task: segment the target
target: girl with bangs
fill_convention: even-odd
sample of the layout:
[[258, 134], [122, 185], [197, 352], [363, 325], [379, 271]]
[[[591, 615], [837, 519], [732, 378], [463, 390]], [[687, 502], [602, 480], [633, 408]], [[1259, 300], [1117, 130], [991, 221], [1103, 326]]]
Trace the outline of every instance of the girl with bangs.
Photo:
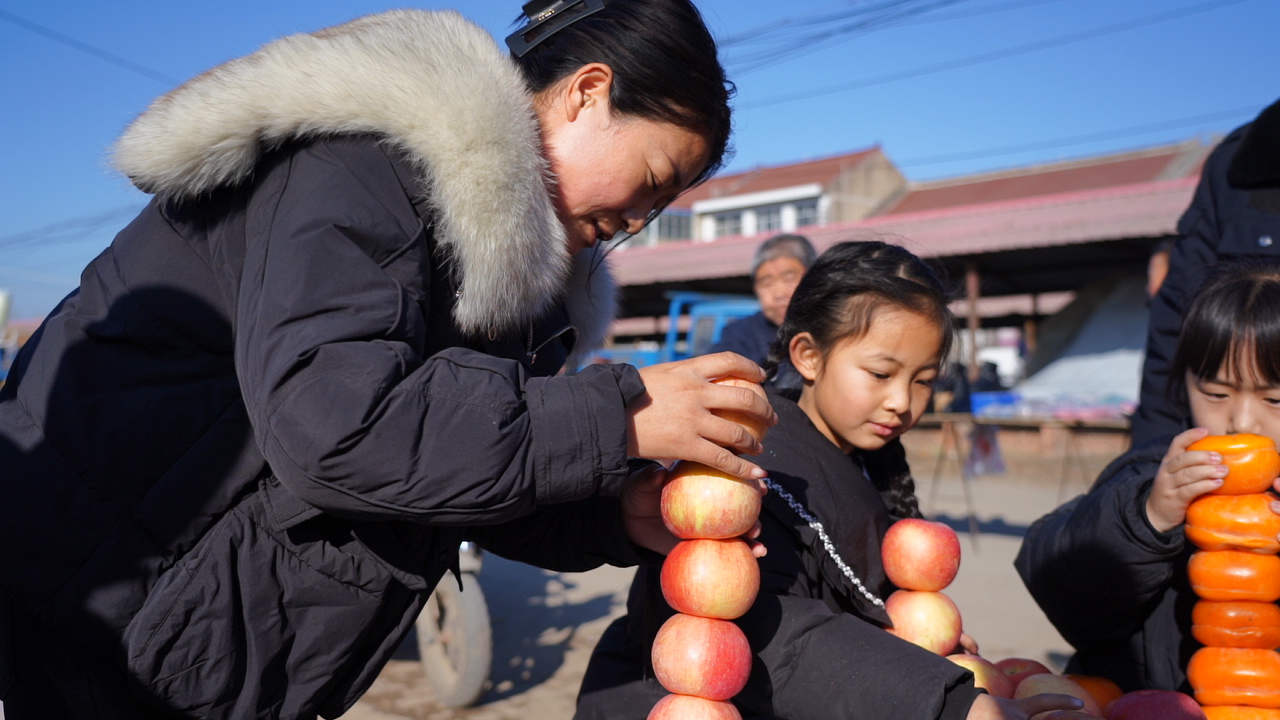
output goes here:
[[1033, 524], [1025, 538], [1015, 564], [1027, 587], [1056, 628], [1077, 651], [1066, 671], [1110, 678], [1127, 691], [1147, 688], [1191, 692], [1184, 670], [1199, 645], [1190, 634], [1192, 609], [1197, 600], [1188, 580], [1187, 561], [1195, 549], [1183, 532], [1189, 504], [1222, 485], [1227, 470], [1219, 453], [1187, 448], [1205, 436], [1250, 433], [1280, 441], [1280, 266], [1247, 259], [1217, 265], [1188, 310], [1171, 369], [1168, 393], [1192, 418], [1194, 427], [1176, 435], [1155, 439], [1126, 453], [1106, 468], [1088, 493], [1072, 500]]

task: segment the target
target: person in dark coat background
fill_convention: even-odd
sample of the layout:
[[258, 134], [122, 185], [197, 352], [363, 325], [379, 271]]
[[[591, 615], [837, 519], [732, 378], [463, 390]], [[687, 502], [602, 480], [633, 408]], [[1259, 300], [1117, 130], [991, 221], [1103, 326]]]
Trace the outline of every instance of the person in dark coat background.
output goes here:
[[612, 317], [613, 289], [598, 246], [620, 231], [636, 232], [666, 203], [719, 168], [728, 142], [730, 92], [712, 38], [688, 0], [590, 3], [586, 13], [561, 14], [555, 2], [528, 3], [530, 18], [502, 51], [484, 31], [451, 12], [393, 11], [274, 43], [198, 76], [155, 102], [130, 126], [115, 148], [114, 164], [154, 199], [84, 272], [79, 283], [20, 352], [0, 395], [0, 692], [8, 720], [332, 718], [342, 714], [371, 684], [468, 538], [509, 557], [563, 570], [636, 562], [675, 543], [656, 513], [662, 471], [629, 458], [692, 457], [747, 479], [764, 473], [737, 453], [761, 451], [745, 428], [712, 412], [731, 409], [771, 424], [773, 411], [750, 391], [709, 382], [726, 374], [762, 381], [760, 367], [729, 353], [649, 368], [597, 365], [575, 375], [556, 375], [568, 357], [598, 345]]
[[752, 266], [753, 291], [760, 303], [760, 312], [727, 324], [717, 342], [709, 352], [731, 351], [762, 364], [766, 361], [793, 292], [805, 272], [814, 262], [816, 252], [808, 239], [801, 235], [783, 234], [769, 238], [756, 248]]
[[1028, 590], [1058, 631], [1076, 650], [1065, 670], [1109, 678], [1126, 691], [1153, 689], [1192, 692], [1186, 676], [1187, 663], [1200, 646], [1191, 635], [1192, 610], [1198, 599], [1188, 579], [1187, 562], [1195, 549], [1183, 531], [1188, 507], [1194, 499], [1221, 486], [1226, 470], [1219, 453], [1186, 450], [1189, 444], [1210, 434], [1253, 433], [1280, 440], [1280, 297], [1280, 260], [1236, 257], [1208, 270], [1209, 281], [1189, 307], [1171, 367], [1181, 401], [1178, 406], [1197, 427], [1150, 441], [1124, 454], [1103, 471], [1088, 493], [1072, 500], [1030, 525], [1014, 564]]
[[[947, 659], [890, 634], [883, 600], [894, 590], [881, 565], [881, 541], [892, 521], [921, 515], [901, 438], [928, 408], [931, 390], [952, 341], [948, 294], [929, 268], [903, 248], [879, 242], [848, 242], [835, 245], [820, 257], [797, 287], [771, 356], [789, 356], [804, 385], [794, 396], [770, 390], [780, 423], [768, 433], [761, 463], [771, 474], [761, 513], [761, 540], [769, 550], [761, 561], [761, 586], [753, 607], [736, 621], [749, 640], [755, 660], [745, 689], [732, 700], [746, 718], [906, 720], [1020, 720], [1054, 708], [1079, 708], [1078, 700], [1043, 694], [1019, 701], [994, 698], [975, 688], [972, 673]], [[581, 685], [575, 720], [642, 720], [667, 692], [656, 680], [649, 660], [653, 637], [673, 612], [662, 596], [658, 567], [641, 566], [631, 587], [627, 615], [613, 622], [596, 647]]]
[[1169, 368], [1187, 305], [1205, 278], [1206, 269], [1219, 260], [1242, 256], [1280, 256], [1280, 100], [1263, 110], [1254, 121], [1231, 132], [1209, 156], [1191, 204], [1178, 222], [1178, 233], [1171, 250], [1166, 275], [1151, 305], [1139, 404], [1131, 423], [1131, 438], [1135, 448], [1155, 438], [1176, 434], [1189, 428], [1190, 418], [1180, 410], [1178, 400], [1169, 395]]

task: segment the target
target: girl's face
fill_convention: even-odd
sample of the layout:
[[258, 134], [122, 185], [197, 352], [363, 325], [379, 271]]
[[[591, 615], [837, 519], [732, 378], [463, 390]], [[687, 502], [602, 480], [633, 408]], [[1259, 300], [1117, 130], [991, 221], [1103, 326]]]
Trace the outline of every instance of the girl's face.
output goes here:
[[567, 243], [570, 254], [610, 239], [619, 232], [639, 233], [651, 211], [661, 207], [685, 190], [704, 168], [710, 155], [707, 140], [693, 131], [670, 123], [613, 115], [608, 98], [613, 76], [609, 67], [599, 63], [588, 65], [539, 95], [537, 105], [545, 151], [556, 182], [554, 202], [557, 215], [567, 232]]
[[1258, 372], [1251, 347], [1240, 347], [1230, 370], [1223, 366], [1212, 380], [1202, 380], [1189, 371], [1185, 377], [1192, 417], [1196, 426], [1207, 428], [1214, 435], [1241, 433], [1252, 433], [1280, 440], [1280, 389], [1264, 380]]
[[877, 450], [912, 427], [926, 410], [939, 369], [939, 361], [944, 338], [942, 330], [933, 319], [907, 310], [886, 308], [876, 312], [866, 333], [860, 337], [841, 339], [824, 358], [808, 333], [797, 334], [790, 345], [792, 362], [806, 382], [798, 403], [819, 430], [846, 453], [854, 449]]

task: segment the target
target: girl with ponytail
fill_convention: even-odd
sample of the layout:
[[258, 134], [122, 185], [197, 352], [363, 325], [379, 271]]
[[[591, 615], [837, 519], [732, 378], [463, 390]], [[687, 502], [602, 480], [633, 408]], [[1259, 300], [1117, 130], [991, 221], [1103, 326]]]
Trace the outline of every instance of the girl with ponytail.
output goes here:
[[[759, 539], [769, 551], [761, 560], [761, 588], [752, 609], [738, 619], [756, 656], [748, 686], [733, 700], [744, 718], [874, 718], [878, 720], [1023, 720], [1043, 711], [1078, 707], [1067, 696], [1039, 695], [1018, 701], [994, 698], [975, 688], [972, 675], [961, 666], [888, 633], [884, 601], [895, 589], [881, 565], [881, 540], [895, 519], [921, 516], [900, 436], [915, 425], [929, 404], [933, 385], [951, 349], [953, 324], [946, 287], [924, 262], [903, 248], [881, 241], [838, 243], [819, 257], [797, 286], [765, 367], [772, 372], [787, 361], [804, 380], [798, 394], [768, 390], [780, 423], [769, 431], [757, 462], [768, 472]], [[592, 656], [579, 697], [577, 718], [644, 718], [666, 692], [653, 677], [648, 653], [658, 628], [673, 612], [662, 597], [658, 567], [642, 566], [637, 572], [625, 615], [608, 628]], [[970, 638], [964, 637], [965, 649], [977, 651]]]

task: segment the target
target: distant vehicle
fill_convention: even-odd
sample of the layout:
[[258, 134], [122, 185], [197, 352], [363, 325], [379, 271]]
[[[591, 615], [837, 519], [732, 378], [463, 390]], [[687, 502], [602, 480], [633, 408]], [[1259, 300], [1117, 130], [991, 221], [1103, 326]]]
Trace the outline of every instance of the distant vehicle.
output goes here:
[[[759, 303], [753, 296], [711, 294], [694, 292], [669, 292], [668, 324], [665, 338], [661, 343], [647, 342], [616, 346], [599, 350], [589, 356], [585, 364], [594, 362], [625, 363], [638, 367], [684, 359], [704, 354], [719, 340], [726, 325], [735, 320], [752, 315], [759, 311]], [[680, 322], [683, 315], [689, 315], [688, 333], [681, 333]]]

